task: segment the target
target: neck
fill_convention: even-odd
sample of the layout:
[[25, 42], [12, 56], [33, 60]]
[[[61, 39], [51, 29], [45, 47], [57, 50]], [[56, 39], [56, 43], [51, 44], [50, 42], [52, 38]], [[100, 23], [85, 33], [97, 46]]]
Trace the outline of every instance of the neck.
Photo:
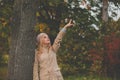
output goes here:
[[39, 46], [39, 50], [43, 52], [47, 52], [47, 54], [50, 47], [49, 45], [44, 45], [40, 47]]
[[50, 46], [49, 44], [46, 44], [41, 47], [48, 49]]

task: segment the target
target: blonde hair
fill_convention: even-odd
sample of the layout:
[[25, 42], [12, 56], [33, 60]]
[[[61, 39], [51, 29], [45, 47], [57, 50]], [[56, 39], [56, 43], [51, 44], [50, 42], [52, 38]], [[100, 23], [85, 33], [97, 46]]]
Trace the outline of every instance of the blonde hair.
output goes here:
[[[42, 40], [41, 40], [44, 35], [48, 35], [45, 33], [39, 33], [36, 38], [37, 42], [36, 45], [37, 43], [37, 51], [39, 51], [39, 53], [43, 53], [42, 52], [43, 43]], [[49, 47], [51, 45], [50, 43]]]

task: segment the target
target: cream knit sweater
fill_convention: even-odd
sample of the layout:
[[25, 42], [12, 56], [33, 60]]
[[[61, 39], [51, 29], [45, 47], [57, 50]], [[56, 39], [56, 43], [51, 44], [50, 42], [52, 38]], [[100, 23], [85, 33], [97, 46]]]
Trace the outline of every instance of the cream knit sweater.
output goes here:
[[56, 54], [60, 46], [60, 42], [61, 42], [63, 37], [65, 33], [65, 32], [61, 30], [58, 34], [52, 46], [49, 48], [49, 53], [47, 48], [43, 50], [45, 51], [40, 55], [39, 56], [38, 51], [35, 51], [35, 59], [33, 69], [33, 80], [63, 80], [62, 73], [61, 75], [60, 68], [59, 69], [58, 65], [56, 57]]

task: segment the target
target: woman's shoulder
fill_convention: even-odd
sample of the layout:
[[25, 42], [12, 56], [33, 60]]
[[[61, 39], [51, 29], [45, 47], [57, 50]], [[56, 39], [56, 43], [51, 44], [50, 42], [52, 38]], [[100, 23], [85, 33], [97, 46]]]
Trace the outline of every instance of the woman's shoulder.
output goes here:
[[55, 50], [52, 45], [49, 50], [49, 52], [55, 53], [56, 54]]
[[35, 49], [35, 55], [37, 56], [39, 56], [43, 53], [41, 52], [37, 49]]
[[35, 55], [38, 55], [39, 52], [36, 48], [35, 51]]

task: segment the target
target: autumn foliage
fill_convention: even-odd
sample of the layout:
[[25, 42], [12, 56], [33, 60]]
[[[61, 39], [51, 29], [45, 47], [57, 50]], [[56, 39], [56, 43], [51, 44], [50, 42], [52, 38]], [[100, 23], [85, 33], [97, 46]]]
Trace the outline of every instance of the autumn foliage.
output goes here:
[[[118, 76], [118, 75], [120, 72], [119, 67], [120, 69], [120, 35], [119, 37], [120, 33], [119, 30], [120, 32], [119, 26], [119, 24], [120, 26], [119, 21], [115, 22], [114, 21], [110, 21], [109, 24], [103, 26], [105, 27], [102, 28], [105, 28], [101, 30], [102, 34], [104, 33], [105, 34], [102, 38], [101, 36], [101, 41], [99, 42], [95, 42], [95, 41], [92, 43], [94, 47], [90, 49], [88, 53], [89, 53], [90, 59], [92, 61], [92, 65], [90, 69], [95, 73], [97, 73], [102, 75], [111, 76], [109, 77], [114, 77]], [[102, 45], [99, 45], [100, 44]]]
[[105, 47], [105, 54], [107, 54], [107, 58], [110, 64], [120, 64], [120, 37], [116, 37], [118, 36], [114, 33], [113, 32], [110, 36], [106, 36], [104, 39], [105, 45], [104, 43]]

